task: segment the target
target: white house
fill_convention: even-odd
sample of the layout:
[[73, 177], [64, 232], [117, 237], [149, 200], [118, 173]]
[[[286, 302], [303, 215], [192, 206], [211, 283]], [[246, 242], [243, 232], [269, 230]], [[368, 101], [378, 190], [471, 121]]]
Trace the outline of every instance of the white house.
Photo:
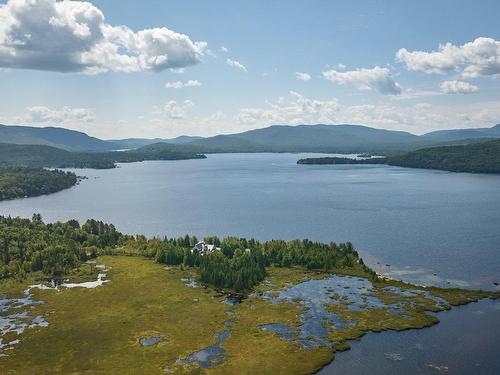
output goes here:
[[203, 241], [199, 241], [191, 250], [191, 252], [197, 252], [203, 255], [204, 255], [208, 254], [221, 249], [211, 244], [207, 244]]

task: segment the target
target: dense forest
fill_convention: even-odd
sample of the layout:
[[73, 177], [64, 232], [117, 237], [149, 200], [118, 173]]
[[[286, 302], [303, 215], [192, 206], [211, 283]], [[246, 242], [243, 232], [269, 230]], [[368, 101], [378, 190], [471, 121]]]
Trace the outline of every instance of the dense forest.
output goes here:
[[229, 289], [239, 292], [248, 291], [266, 277], [266, 267], [270, 266], [285, 267], [297, 266], [313, 270], [327, 271], [359, 268], [368, 276], [376, 278], [375, 272], [365, 266], [350, 242], [337, 244], [333, 242], [329, 244], [314, 242], [307, 239], [290, 241], [276, 240], [261, 242], [251, 239], [228, 237], [221, 240], [217, 237], [206, 237], [204, 241], [215, 246], [220, 249], [208, 254], [201, 254], [191, 249], [198, 241], [196, 237], [166, 238], [160, 239], [156, 238], [148, 240], [140, 235], [126, 246], [127, 254], [144, 256], [152, 258], [157, 262], [169, 265], [180, 265], [188, 267], [199, 267], [200, 280], [205, 283], [220, 288]]
[[145, 146], [135, 150], [107, 152], [71, 152], [50, 146], [40, 145], [24, 145], [0, 143], [0, 167], [21, 167], [38, 168], [43, 167], [66, 168], [88, 168], [103, 169], [114, 168], [116, 163], [135, 162], [149, 160], [170, 160], [199, 159], [206, 158], [205, 155], [183, 149], [182, 145], [177, 145], [161, 143]]
[[37, 168], [51, 167], [58, 168], [74, 167], [75, 168], [97, 168], [101, 169], [108, 168], [114, 168], [114, 161], [102, 157], [102, 154], [96, 153], [89, 153], [71, 152], [50, 146], [40, 145], [24, 145], [0, 143], [0, 167], [14, 167]]
[[100, 251], [107, 247], [115, 247], [123, 236], [113, 226], [91, 219], [81, 226], [74, 220], [63, 223], [45, 224], [40, 215], [35, 214], [32, 219], [13, 218], [0, 216], [0, 279], [14, 277], [22, 280], [29, 273], [39, 271], [48, 276], [55, 277], [64, 275], [84, 261], [96, 256]]
[[6, 169], [0, 169], [0, 201], [10, 199], [37, 196], [52, 193], [71, 187], [77, 183], [77, 176], [73, 173], [56, 170], [36, 169], [14, 168], [8, 168]]
[[121, 234], [113, 226], [94, 220], [89, 220], [81, 226], [75, 219], [64, 223], [45, 224], [39, 215], [34, 215], [32, 220], [6, 217], [0, 217], [0, 279], [12, 277], [22, 278], [31, 272], [39, 271], [48, 276], [61, 276], [90, 258], [104, 254], [114, 255], [123, 254], [147, 257], [161, 264], [193, 267], [198, 270], [200, 282], [219, 288], [246, 293], [265, 278], [267, 266], [288, 267], [296, 266], [314, 270], [329, 271], [345, 269], [357, 269], [374, 278], [376, 274], [364, 264], [350, 243], [330, 244], [317, 243], [306, 239], [290, 241], [276, 240], [261, 242], [251, 239], [229, 237], [222, 239], [215, 237], [204, 238], [205, 242], [216, 246], [217, 250], [207, 254], [202, 254], [192, 249], [199, 239], [188, 236], [177, 238], [156, 238], [148, 239], [143, 235], [133, 236]]
[[298, 160], [297, 164], [385, 164], [406, 167], [445, 170], [455, 172], [484, 173], [500, 173], [500, 140], [492, 140], [485, 142], [455, 145], [427, 148], [418, 150], [399, 155], [391, 156], [384, 158], [373, 158], [361, 160], [357, 160], [345, 158], [333, 157], [310, 158]]
[[438, 169], [456, 172], [483, 173], [500, 173], [500, 140], [494, 140], [485, 142], [459, 145], [436, 147], [423, 149], [411, 152], [398, 156], [392, 156], [387, 159], [387, 163], [391, 165], [416, 168]]

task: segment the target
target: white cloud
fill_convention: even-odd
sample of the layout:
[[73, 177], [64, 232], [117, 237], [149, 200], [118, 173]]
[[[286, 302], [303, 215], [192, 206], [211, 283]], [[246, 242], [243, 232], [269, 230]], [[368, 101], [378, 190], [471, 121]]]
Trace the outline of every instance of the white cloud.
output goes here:
[[197, 80], [189, 80], [183, 85], [186, 87], [197, 87], [202, 85], [203, 84], [199, 81]]
[[196, 80], [189, 80], [185, 82], [179, 81], [169, 82], [165, 84], [166, 89], [167, 88], [174, 89], [179, 89], [185, 87], [198, 87], [202, 85], [202, 83], [200, 81]]
[[271, 104], [266, 108], [246, 108], [240, 109], [239, 113], [236, 115], [236, 119], [242, 124], [251, 125], [255, 124], [261, 126], [273, 124], [302, 124], [325, 123], [332, 123], [335, 114], [338, 108], [338, 103], [337, 99], [327, 100], [326, 101], [309, 99], [296, 92], [290, 91], [288, 100], [281, 98], [276, 102]]
[[312, 78], [310, 74], [302, 72], [295, 72], [295, 75], [296, 79], [304, 81], [308, 81]]
[[112, 26], [106, 23], [103, 13], [91, 3], [79, 1], [31, 0], [9, 0], [6, 4], [0, 5], [0, 67], [9, 68], [42, 70], [62, 72], [81, 72], [92, 74], [108, 71], [130, 72], [139, 71], [160, 71], [170, 68], [181, 68], [199, 63], [206, 47], [206, 42], [194, 42], [187, 36], [163, 27], [142, 30], [135, 32], [126, 26]]
[[227, 117], [227, 116], [224, 112], [220, 111], [218, 111], [209, 116], [208, 121], [209, 122], [218, 122], [226, 119]]
[[404, 101], [390, 101], [386, 103], [351, 105], [345, 105], [334, 98], [325, 100], [309, 98], [295, 92], [291, 92], [286, 97], [280, 98], [261, 107], [242, 108], [234, 113], [226, 113], [219, 111], [206, 115], [198, 116], [190, 111], [195, 105], [190, 101], [171, 101], [162, 107], [154, 106], [152, 112], [141, 121], [149, 125], [140, 129], [141, 135], [134, 120], [128, 120], [117, 127], [117, 122], [109, 123], [93, 120], [95, 116], [90, 109], [65, 107], [57, 109], [52, 109], [45, 107], [30, 107], [27, 112], [20, 116], [0, 119], [0, 123], [32, 124], [42, 126], [53, 124], [76, 130], [85, 131], [92, 135], [109, 138], [123, 137], [145, 136], [150, 137], [176, 136], [182, 134], [213, 135], [223, 133], [233, 133], [274, 124], [288, 124], [292, 125], [307, 124], [361, 124], [377, 128], [400, 130], [421, 133], [441, 129], [479, 127], [487, 127], [500, 122], [500, 101], [483, 102], [461, 105], [459, 109], [453, 104], [432, 105], [427, 103], [408, 104]]
[[394, 82], [391, 76], [391, 71], [387, 68], [382, 68], [377, 66], [371, 69], [362, 68], [350, 71], [341, 72], [333, 69], [323, 72], [323, 76], [330, 81], [342, 85], [350, 85], [362, 90], [375, 90], [382, 94], [390, 94], [395, 95], [400, 94], [402, 90], [398, 83]]
[[428, 74], [437, 73], [444, 73], [450, 71], [460, 71], [463, 77], [468, 78], [482, 76], [496, 76], [500, 75], [500, 42], [490, 38], [480, 37], [471, 42], [466, 43], [460, 46], [456, 46], [451, 43], [440, 45], [438, 51], [427, 52], [421, 51], [416, 51], [410, 52], [404, 48], [400, 49], [396, 55], [396, 60], [405, 63], [408, 69], [414, 71], [421, 71]]
[[450, 81], [445, 81], [441, 83], [440, 87], [442, 92], [448, 94], [466, 94], [475, 93], [479, 91], [478, 87], [467, 82], [455, 80]]
[[337, 118], [341, 123], [357, 123], [379, 128], [383, 128], [397, 130], [404, 130], [416, 133], [423, 133], [435, 130], [444, 129], [475, 127], [488, 127], [500, 122], [500, 102], [492, 102], [490, 103], [478, 103], [467, 105], [463, 105], [458, 111], [456, 105], [433, 105], [426, 103], [419, 103], [412, 105], [392, 105], [380, 104], [376, 105], [370, 104], [349, 106], [340, 108]]
[[95, 120], [95, 115], [90, 109], [82, 108], [76, 108], [64, 107], [58, 110], [52, 109], [45, 106], [33, 106], [27, 108], [27, 113], [22, 122], [31, 123], [53, 123], [62, 124], [91, 122]]
[[167, 82], [165, 85], [166, 88], [175, 89], [179, 89], [183, 87], [184, 87], [184, 83], [181, 81], [176, 81], [172, 82]]
[[443, 93], [439, 91], [435, 90], [425, 90], [408, 88], [404, 90], [403, 90], [400, 95], [392, 96], [391, 97], [392, 100], [400, 101], [405, 100], [413, 100], [433, 97], [443, 95]]
[[413, 105], [368, 104], [347, 106], [342, 108], [342, 110], [338, 117], [340, 121], [344, 123], [359, 124], [380, 128], [403, 130], [414, 132], [418, 131], [420, 126], [436, 126], [437, 123], [442, 123], [444, 117], [432, 110], [432, 107], [426, 103], [418, 103]]
[[220, 49], [221, 52], [226, 53], [229, 51], [228, 48], [227, 48], [223, 46], [221, 46]]
[[235, 117], [243, 129], [248, 129], [276, 124], [289, 124], [293, 125], [304, 124], [360, 124], [372, 127], [397, 130], [403, 130], [415, 133], [422, 133], [440, 129], [447, 129], [461, 127], [479, 127], [490, 126], [500, 122], [500, 102], [491, 102], [462, 105], [458, 111], [455, 105], [432, 105], [428, 103], [402, 104], [406, 102], [352, 105], [344, 105], [336, 99], [322, 100], [307, 98], [295, 92], [290, 92], [289, 98], [281, 98], [265, 107], [247, 108], [241, 108]]
[[178, 75], [186, 73], [185, 72], [185, 68], [170, 68], [170, 71], [174, 73], [174, 74], [178, 74]]
[[217, 56], [215, 52], [210, 49], [206, 48], [205, 51], [206, 55], [207, 55], [213, 58], [217, 58]]
[[244, 65], [237, 61], [229, 58], [226, 61], [227, 65], [231, 66], [232, 67], [242, 71], [246, 73], [247, 71], [246, 67]]
[[181, 119], [185, 118], [186, 114], [186, 110], [193, 107], [194, 105], [192, 101], [188, 100], [186, 100], [181, 103], [176, 103], [178, 102], [174, 100], [170, 100], [164, 107], [163, 110], [164, 112], [169, 118], [174, 119]]

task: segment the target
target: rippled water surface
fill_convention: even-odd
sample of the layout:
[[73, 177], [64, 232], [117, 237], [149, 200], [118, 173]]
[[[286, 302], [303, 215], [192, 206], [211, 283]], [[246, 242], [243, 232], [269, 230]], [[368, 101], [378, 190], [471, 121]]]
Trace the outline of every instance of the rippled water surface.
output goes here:
[[[204, 160], [172, 161], [125, 164], [114, 170], [77, 170], [77, 174], [88, 176], [79, 186], [51, 195], [0, 203], [0, 214], [30, 217], [35, 212], [41, 213], [46, 221], [95, 218], [114, 223], [120, 231], [150, 235], [234, 235], [263, 239], [280, 238], [289, 239], [305, 237], [322, 241], [351, 241], [371, 266], [387, 274], [415, 282], [495, 289], [494, 282], [500, 282], [500, 176], [466, 174], [373, 165], [317, 166], [296, 165], [296, 160], [308, 155], [298, 154], [230, 154], [226, 155], [210, 155]], [[368, 336], [355, 344], [352, 351], [340, 354], [331, 368], [343, 374], [342, 357], [357, 362], [350, 373], [365, 373], [379, 356], [384, 373], [400, 373], [401, 365], [420, 373], [443, 372], [448, 365], [450, 373], [468, 374], [475, 368], [453, 367], [450, 361], [480, 363], [483, 374], [499, 362], [489, 349], [488, 338], [493, 334], [500, 338], [500, 314], [497, 308], [484, 308], [480, 317], [489, 323], [487, 332], [482, 331], [477, 320], [479, 314], [468, 313], [473, 307], [468, 306], [438, 315], [444, 323], [425, 330], [398, 334], [386, 333]], [[434, 345], [438, 346], [447, 361], [417, 364], [422, 352], [416, 350], [401, 354], [402, 336], [411, 341], [414, 334], [424, 351], [435, 352]], [[475, 346], [456, 345], [448, 348], [449, 338], [459, 333], [477, 342]], [[363, 352], [366, 345], [377, 348], [372, 357]]]

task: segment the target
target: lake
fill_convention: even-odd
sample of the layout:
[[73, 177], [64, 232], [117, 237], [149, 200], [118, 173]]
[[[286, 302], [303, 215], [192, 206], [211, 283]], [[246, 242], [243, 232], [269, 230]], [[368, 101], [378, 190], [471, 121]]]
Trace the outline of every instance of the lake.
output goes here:
[[[297, 165], [296, 160], [312, 155], [304, 154], [214, 154], [203, 160], [165, 161], [124, 164], [113, 170], [75, 170], [76, 174], [88, 176], [78, 186], [52, 195], [0, 202], [0, 214], [30, 217], [35, 212], [42, 214], [45, 221], [94, 218], [115, 224], [120, 231], [135, 234], [178, 236], [188, 233], [201, 237], [214, 234], [220, 236], [233, 235], [264, 240], [274, 238], [308, 238], [320, 241], [351, 241], [370, 266], [389, 275], [410, 281], [437, 285], [495, 289], [493, 282], [500, 282], [500, 176], [468, 174], [373, 165]], [[474, 374], [469, 366], [453, 368], [453, 354], [459, 360], [464, 354], [470, 363], [479, 362], [478, 373], [483, 373], [500, 368], [498, 357], [490, 350], [492, 333], [500, 338], [500, 310], [497, 302], [485, 301], [478, 306], [471, 305], [438, 315], [443, 323], [425, 330], [400, 333], [370, 334], [355, 344], [350, 352], [339, 354], [336, 361], [323, 371], [328, 374], [345, 373], [351, 362], [356, 364], [350, 373], [365, 374], [379, 357], [380, 365], [376, 372], [400, 373], [404, 367], [407, 373], [436, 373], [445, 371], [447, 366], [453, 373]], [[449, 337], [470, 337], [482, 340], [483, 345], [448, 348]], [[442, 351], [442, 361], [414, 359], [427, 357], [422, 352], [437, 353], [431, 345], [438, 345]], [[488, 323], [488, 331], [483, 335], [477, 319]], [[410, 351], [411, 341], [422, 345], [422, 351]]]

